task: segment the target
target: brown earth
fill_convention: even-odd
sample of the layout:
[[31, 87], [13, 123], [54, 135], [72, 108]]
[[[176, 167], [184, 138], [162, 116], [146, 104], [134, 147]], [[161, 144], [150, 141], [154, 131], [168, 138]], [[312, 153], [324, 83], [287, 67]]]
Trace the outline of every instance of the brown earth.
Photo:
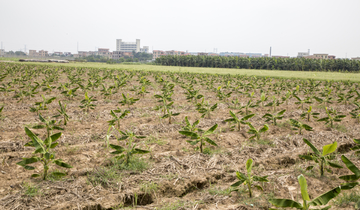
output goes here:
[[[311, 152], [309, 147], [303, 142], [303, 138], [309, 139], [318, 149], [337, 140], [339, 147], [337, 153], [345, 154], [359, 167], [359, 159], [350, 149], [354, 144], [352, 138], [359, 138], [360, 126], [348, 114], [355, 106], [335, 103], [331, 106], [348, 115], [341, 123], [341, 127], [337, 129], [328, 128], [323, 122], [312, 121], [308, 123], [315, 131], [304, 131], [300, 134], [292, 130], [287, 122], [291, 118], [299, 120], [302, 112], [295, 103], [295, 98], [290, 99], [289, 105], [281, 104], [277, 111], [286, 109], [285, 116], [276, 126], [269, 124], [270, 129], [262, 138], [261, 142], [249, 139], [248, 126], [242, 125], [242, 131], [230, 131], [228, 124], [223, 121], [230, 117], [228, 104], [218, 100], [214, 93], [207, 90], [200, 85], [195, 85], [211, 104], [218, 103], [218, 107], [209, 119], [205, 118], [200, 120], [199, 128], [206, 129], [217, 123], [219, 127], [211, 137], [219, 146], [207, 146], [211, 154], [203, 154], [195, 150], [178, 131], [182, 129], [186, 115], [192, 123], [201, 117], [193, 103], [187, 102], [184, 89], [176, 84], [174, 94], [174, 112], [181, 112], [174, 119], [172, 124], [168, 124], [167, 119], [160, 119], [162, 112], [153, 110], [158, 103], [152, 95], [162, 93], [159, 86], [150, 75], [149, 80], [154, 84], [148, 87], [148, 93], [130, 108], [130, 114], [121, 121], [121, 130], [132, 130], [138, 135], [144, 135], [148, 138], [137, 140], [138, 148], [150, 150], [150, 154], [139, 156], [141, 160], [147, 162], [148, 166], [145, 170], [117, 170], [118, 180], [108, 180], [106, 184], [95, 184], [88, 180], [91, 175], [107, 173], [106, 169], [113, 166], [111, 149], [105, 147], [104, 141], [108, 127], [107, 121], [111, 120], [110, 110], [120, 107], [121, 93], [130, 93], [131, 97], [139, 98], [130, 90], [133, 85], [139, 84], [134, 77], [129, 84], [111, 97], [105, 99], [98, 88], [94, 91], [89, 91], [89, 96], [94, 96], [98, 101], [94, 102], [97, 108], [84, 115], [79, 106], [85, 92], [79, 89], [75, 98], [70, 100], [54, 89], [51, 93], [39, 92], [47, 97], [58, 97], [55, 101], [48, 105], [49, 109], [41, 112], [46, 117], [56, 115], [59, 100], [68, 104], [67, 108], [70, 120], [59, 140], [59, 146], [55, 149], [57, 156], [74, 167], [66, 170], [54, 166], [53, 169], [67, 171], [66, 178], [43, 181], [29, 177], [32, 173], [15, 164], [25, 157], [31, 157], [33, 150], [23, 145], [29, 140], [24, 131], [25, 126], [29, 127], [39, 123], [38, 116], [28, 110], [36, 102], [41, 100], [40, 94], [19, 103], [12, 97], [14, 93], [0, 96], [0, 106], [4, 105], [3, 117], [0, 123], [0, 158], [3, 162], [0, 166], [0, 209], [116, 209], [129, 208], [135, 204], [137, 209], [261, 209], [269, 209], [271, 206], [267, 200], [274, 197], [300, 200], [301, 196], [297, 179], [297, 175], [304, 174], [307, 180], [309, 193], [313, 198], [343, 183], [336, 177], [350, 173], [349, 169], [333, 169], [331, 173], [326, 172], [324, 177], [320, 177], [317, 166], [312, 172], [304, 169], [313, 163], [299, 159], [298, 155]], [[269, 183], [262, 184], [264, 191], [254, 190], [254, 198], [249, 198], [244, 186], [237, 192], [225, 193], [232, 183], [236, 182], [236, 170], [245, 173], [245, 163], [251, 157], [254, 161], [253, 173], [262, 176], [268, 175]], [[257, 129], [264, 124], [263, 116], [271, 108], [259, 107], [250, 110], [257, 115], [249, 120]], [[325, 117], [325, 109], [316, 103], [312, 105], [314, 112], [322, 113], [320, 117]], [[238, 92], [230, 98], [239, 98], [243, 105], [249, 100]], [[339, 207], [330, 202], [334, 209], [354, 209], [353, 204]], [[29, 184], [38, 190], [34, 197], [29, 195]], [[151, 184], [157, 187], [148, 193], [142, 188]], [[114, 131], [109, 143], [124, 145], [116, 140]], [[43, 138], [46, 134], [43, 130], [32, 130]], [[42, 167], [38, 163], [36, 171], [41, 173]], [[69, 82], [64, 75], [60, 82]], [[341, 163], [340, 154], [334, 160]], [[3, 83], [11, 81], [10, 76]], [[259, 98], [261, 93], [257, 92], [255, 96]]]

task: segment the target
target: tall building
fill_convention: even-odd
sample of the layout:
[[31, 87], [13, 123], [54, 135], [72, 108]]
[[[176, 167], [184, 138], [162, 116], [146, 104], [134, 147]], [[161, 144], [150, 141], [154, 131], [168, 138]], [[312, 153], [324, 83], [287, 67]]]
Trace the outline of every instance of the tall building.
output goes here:
[[122, 42], [122, 39], [117, 39], [116, 42], [116, 51], [125, 52], [130, 52], [134, 51], [136, 52], [140, 52], [140, 39], [136, 39], [136, 42]]

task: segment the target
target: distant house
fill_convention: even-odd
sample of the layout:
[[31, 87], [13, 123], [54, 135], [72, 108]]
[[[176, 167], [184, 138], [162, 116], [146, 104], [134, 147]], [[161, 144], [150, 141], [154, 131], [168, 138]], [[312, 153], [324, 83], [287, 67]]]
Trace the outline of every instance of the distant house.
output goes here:
[[351, 58], [351, 60], [355, 60], [360, 61], [360, 57], [353, 57], [355, 58]]
[[328, 59], [328, 54], [316, 54], [312, 55], [315, 56], [317, 58], [324, 59]]

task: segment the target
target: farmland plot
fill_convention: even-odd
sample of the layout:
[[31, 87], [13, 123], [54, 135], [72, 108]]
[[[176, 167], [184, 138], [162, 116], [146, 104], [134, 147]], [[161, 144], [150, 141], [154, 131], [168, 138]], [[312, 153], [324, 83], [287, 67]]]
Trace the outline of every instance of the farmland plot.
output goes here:
[[126, 208], [155, 209], [267, 209], [277, 206], [287, 207], [291, 200], [293, 206], [305, 209], [330, 206], [334, 209], [354, 209], [360, 195], [356, 181], [360, 178], [359, 159], [356, 153], [360, 128], [359, 83], [343, 82], [268, 78], [233, 75], [222, 75], [114, 70], [0, 63], [0, 155], [2, 162], [0, 169], [0, 208], [7, 209], [121, 209]]

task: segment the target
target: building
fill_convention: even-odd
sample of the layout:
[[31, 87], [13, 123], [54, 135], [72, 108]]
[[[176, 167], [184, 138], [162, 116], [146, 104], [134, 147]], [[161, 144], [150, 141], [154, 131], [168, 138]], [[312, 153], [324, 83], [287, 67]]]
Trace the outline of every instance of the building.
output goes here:
[[210, 54], [208, 53], [202, 52], [198, 52], [198, 56], [208, 56]]
[[45, 57], [49, 56], [48, 51], [40, 50], [38, 53], [40, 57]]
[[290, 56], [272, 56], [272, 58], [290, 58]]
[[330, 55], [329, 54], [328, 59], [332, 60], [336, 58], [336, 56], [334, 55]]
[[56, 56], [62, 56], [63, 54], [63, 52], [55, 52], [51, 55]]
[[149, 46], [143, 46], [143, 48], [140, 48], [140, 39], [136, 39], [136, 42], [123, 42], [122, 39], [117, 39], [116, 42], [116, 51], [125, 52], [131, 52], [135, 51], [136, 53], [139, 52], [149, 52]]
[[132, 52], [125, 52], [117, 51], [113, 51], [112, 54], [112, 59], [117, 60], [121, 58], [122, 57], [133, 57], [133, 56]]
[[166, 55], [164, 51], [158, 50], [153, 50], [153, 58], [154, 60], [161, 56]]
[[351, 58], [351, 60], [355, 60], [360, 61], [360, 57], [353, 57], [355, 58]]
[[321, 59], [323, 58], [313, 55], [308, 55], [310, 56], [305, 56], [302, 58], [311, 59]]
[[35, 51], [37, 50], [29, 50], [29, 57], [37, 57], [40, 55]]
[[4, 56], [5, 54], [5, 50], [4, 49], [0, 49], [0, 56]]
[[219, 55], [222, 56], [237, 56], [244, 55], [244, 53], [238, 52], [220, 52]]
[[315, 58], [324, 59], [328, 59], [328, 54], [314, 54], [313, 56], [317, 57]]
[[140, 52], [140, 39], [136, 39], [136, 42], [122, 42], [122, 39], [117, 39], [116, 42], [116, 51], [125, 52], [130, 52], [134, 51], [136, 52]]
[[309, 52], [298, 52], [298, 53], [297, 57], [300, 58], [307, 56], [309, 56]]
[[262, 54], [260, 53], [246, 53], [246, 55], [250, 58], [255, 57], [253, 58], [258, 57], [262, 57]]

